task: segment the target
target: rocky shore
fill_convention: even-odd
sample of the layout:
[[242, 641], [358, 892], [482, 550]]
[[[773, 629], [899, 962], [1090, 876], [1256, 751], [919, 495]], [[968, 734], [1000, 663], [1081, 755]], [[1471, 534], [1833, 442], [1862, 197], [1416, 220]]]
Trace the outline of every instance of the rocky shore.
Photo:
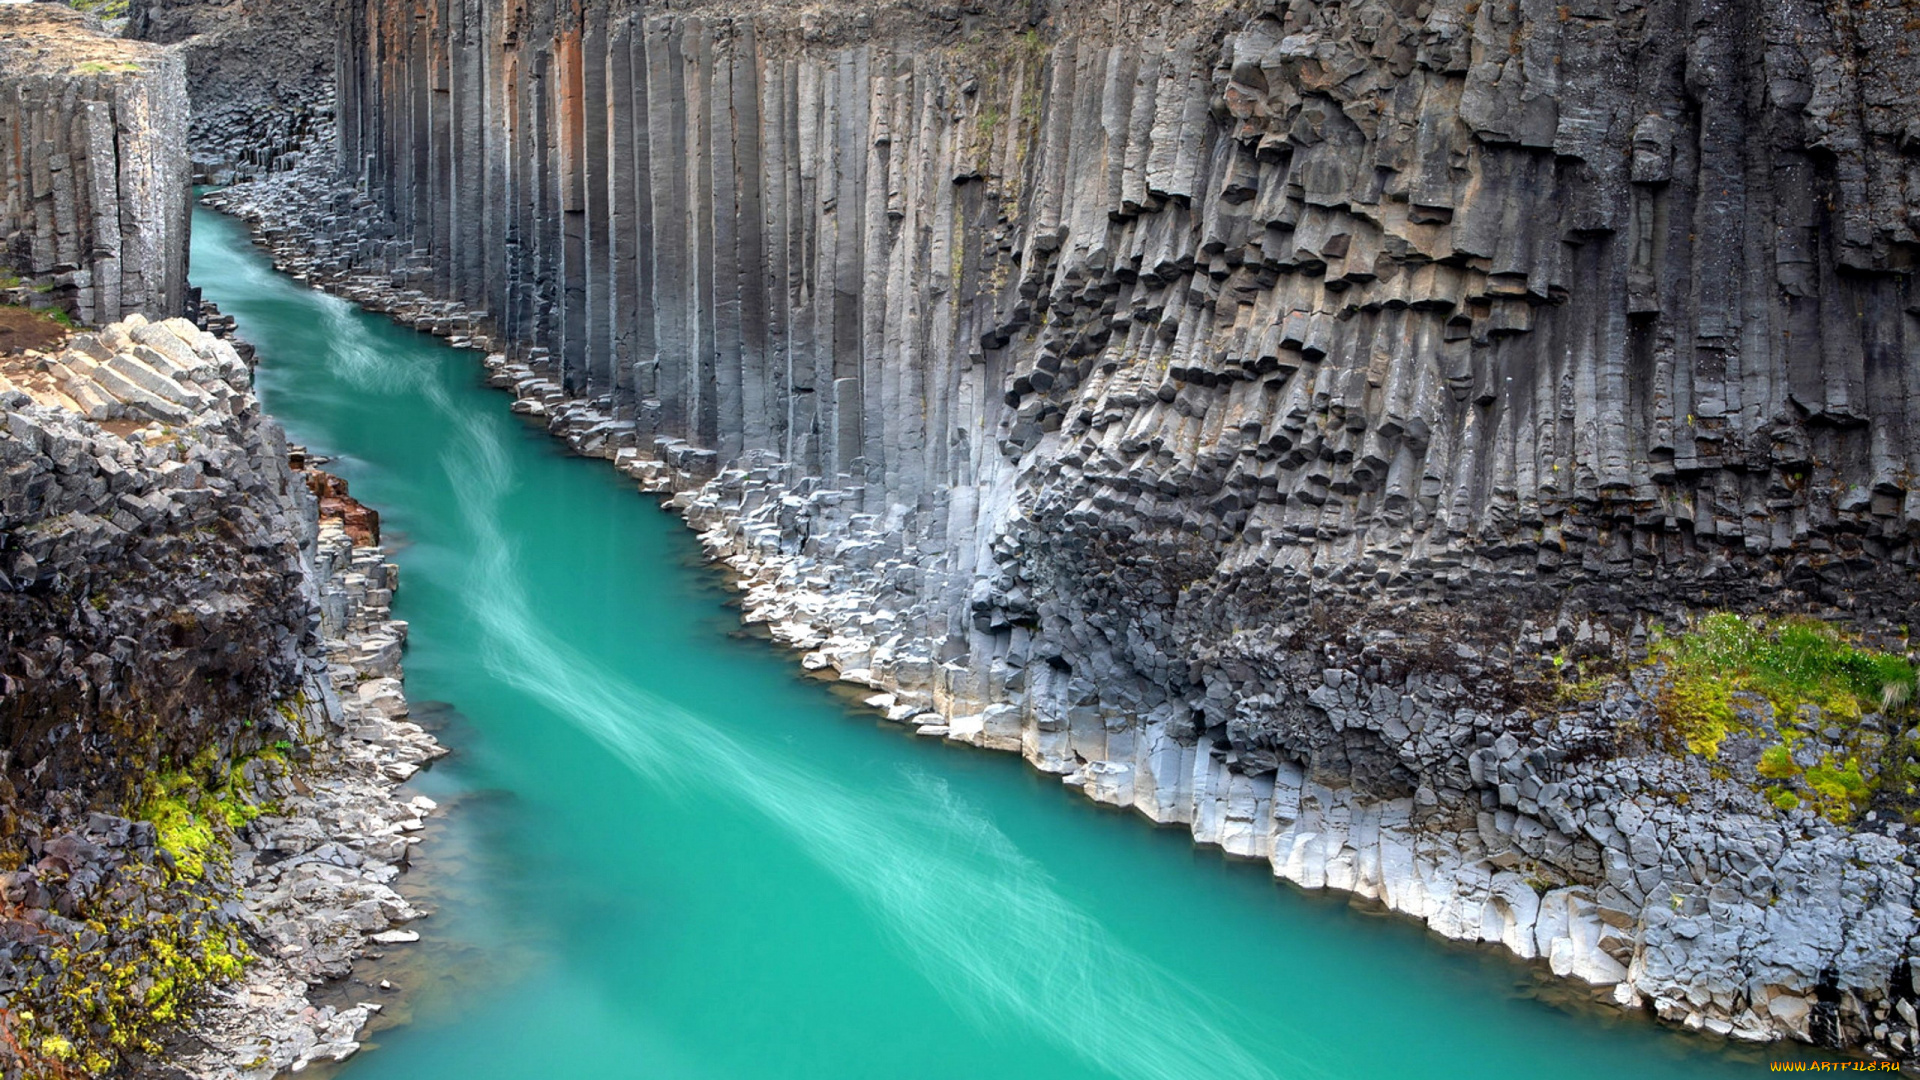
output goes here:
[[313, 986], [346, 977], [354, 961], [370, 949], [409, 944], [420, 936], [404, 926], [423, 916], [395, 888], [426, 818], [438, 808], [432, 799], [399, 790], [427, 762], [446, 753], [429, 733], [407, 719], [400, 658], [407, 625], [388, 616], [398, 571], [376, 544], [354, 542], [344, 515], [320, 520], [315, 567], [332, 706], [320, 712], [291, 768], [278, 769], [266, 786], [276, 810], [256, 818], [237, 838], [231, 855], [247, 928], [259, 954], [236, 984], [220, 987], [169, 1060], [192, 1076], [220, 1080], [268, 1080], [320, 1060], [343, 1060], [359, 1049], [358, 1035], [380, 1003], [316, 1007], [307, 998]]
[[[179, 318], [154, 323], [137, 316], [74, 338], [61, 352], [8, 357], [0, 374], [7, 604], [6, 700], [18, 720], [9, 732], [6, 846], [19, 851], [0, 934], [0, 1002], [8, 1077], [64, 1067], [145, 1075], [266, 1078], [352, 1053], [371, 1005], [314, 1009], [308, 988], [343, 975], [364, 950], [417, 938], [404, 924], [421, 916], [392, 887], [432, 801], [400, 793], [400, 784], [443, 750], [407, 716], [399, 675], [406, 626], [389, 618], [396, 573], [337, 478], [291, 465], [283, 434], [251, 395], [251, 371], [231, 345]], [[42, 713], [70, 718], [49, 728], [30, 722]]]

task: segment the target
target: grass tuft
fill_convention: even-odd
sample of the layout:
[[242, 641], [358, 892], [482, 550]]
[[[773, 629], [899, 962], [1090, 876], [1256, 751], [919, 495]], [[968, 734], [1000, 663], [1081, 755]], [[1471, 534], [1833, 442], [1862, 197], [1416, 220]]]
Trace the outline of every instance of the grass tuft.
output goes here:
[[1866, 714], [1904, 705], [1913, 699], [1917, 672], [1903, 655], [1859, 647], [1834, 626], [1804, 617], [1768, 619], [1722, 612], [1706, 616], [1691, 630], [1676, 636], [1657, 634], [1650, 646], [1650, 656], [1666, 663], [1670, 687], [1661, 712], [1689, 744], [1715, 745], [1732, 722], [1734, 694], [1756, 694], [1766, 699], [1780, 716], [1794, 716], [1802, 705], [1813, 704], [1829, 717], [1851, 722]]
[[[1871, 803], [1883, 780], [1903, 777], [1911, 770], [1906, 740], [1891, 744], [1861, 720], [1870, 714], [1903, 715], [1915, 699], [1916, 670], [1903, 654], [1868, 648], [1834, 626], [1808, 617], [1751, 617], [1722, 612], [1703, 617], [1688, 631], [1675, 635], [1656, 632], [1649, 646], [1649, 659], [1662, 664], [1664, 677], [1654, 705], [1663, 728], [1690, 753], [1716, 761], [1722, 743], [1732, 734], [1781, 740], [1763, 749], [1753, 767], [1775, 806], [1789, 810], [1807, 803], [1833, 821], [1845, 823]], [[1770, 706], [1771, 722], [1755, 714]]]

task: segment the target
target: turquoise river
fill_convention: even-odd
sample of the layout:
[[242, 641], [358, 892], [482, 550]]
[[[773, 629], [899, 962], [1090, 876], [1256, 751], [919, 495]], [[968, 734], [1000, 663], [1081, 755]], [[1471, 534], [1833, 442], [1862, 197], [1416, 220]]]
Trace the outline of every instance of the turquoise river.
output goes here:
[[417, 716], [437, 724], [454, 753], [413, 784], [445, 807], [408, 882], [436, 913], [414, 925], [425, 937], [368, 967], [406, 992], [349, 986], [338, 993], [387, 1001], [390, 1025], [338, 1073], [353, 1080], [569, 1080], [713, 1078], [960, 1080], [1547, 1077], [1563, 1080], [1706, 1080], [1766, 1073], [1768, 1055], [1616, 1014], [1545, 989], [1540, 971], [1485, 949], [1449, 946], [1414, 925], [1276, 884], [1265, 868], [1194, 848], [1187, 834], [1095, 806], [1017, 759], [913, 737], [801, 675], [794, 657], [742, 632], [725, 583], [701, 565], [692, 533], [602, 462], [574, 458], [483, 384], [480, 359], [275, 274], [235, 221], [201, 210], [193, 219], [192, 278], [258, 348], [265, 405], [379, 512], [402, 575], [395, 613], [412, 627], [405, 682]]

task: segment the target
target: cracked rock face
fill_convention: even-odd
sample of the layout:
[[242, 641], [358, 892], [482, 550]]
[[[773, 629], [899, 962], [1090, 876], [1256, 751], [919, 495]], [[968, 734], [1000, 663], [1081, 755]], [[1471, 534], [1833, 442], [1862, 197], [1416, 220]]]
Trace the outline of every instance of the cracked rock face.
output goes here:
[[137, 316], [75, 339], [59, 357], [41, 357], [12, 380], [0, 374], [5, 413], [0, 438], [0, 626], [0, 664], [8, 710], [4, 732], [8, 774], [27, 792], [75, 789], [88, 798], [122, 798], [165, 761], [186, 762], [211, 742], [232, 746], [261, 712], [308, 689], [313, 632], [302, 545], [311, 543], [312, 502], [286, 467], [284, 437], [278, 424], [260, 414], [249, 390], [251, 373], [230, 346], [180, 318], [152, 324]]
[[132, 313], [178, 314], [187, 310], [186, 257], [189, 190], [185, 140], [188, 106], [184, 67], [171, 50], [107, 37], [96, 20], [58, 4], [0, 4], [0, 270], [22, 278], [35, 291], [7, 303], [56, 304], [81, 324], [102, 325]]
[[1920, 65], [1894, 9], [1772, 0], [1715, 4], [1247, 4], [1218, 15], [1179, 5], [781, 11], [741, 4], [446, 7], [376, 0], [338, 9], [337, 121], [309, 168], [222, 198], [258, 223], [286, 267], [419, 326], [506, 348], [489, 366], [522, 411], [673, 499], [744, 580], [748, 614], [927, 733], [1020, 752], [1098, 798], [1176, 822], [1297, 882], [1371, 895], [1453, 937], [1496, 942], [1676, 1021], [1750, 1038], [1791, 1037], [1912, 1056], [1914, 858], [1900, 829], [1848, 829], [1771, 807], [1744, 784], [1636, 741], [1653, 688], [1624, 679], [1601, 700], [1554, 709], [1537, 692], [1546, 655], [1620, 663], [1641, 654], [1648, 625], [1714, 608], [1811, 610], [1880, 633], [1913, 620], [1913, 405], [1920, 349], [1910, 271], [1920, 179]]
[[[224, 858], [192, 852], [152, 823], [125, 818], [164, 793], [171, 770], [221, 770], [326, 713], [309, 571], [313, 502], [287, 467], [284, 437], [251, 398], [250, 372], [231, 346], [181, 318], [154, 322], [135, 316], [74, 339], [59, 356], [7, 357], [0, 375], [0, 774], [0, 845], [11, 869], [0, 878], [7, 910], [0, 922], [0, 1075], [44, 1075], [60, 1044], [91, 1072], [119, 1064], [137, 1072], [169, 1022], [184, 1020], [237, 947], [235, 891]], [[135, 1027], [115, 1008], [154, 987], [152, 1020]], [[205, 960], [190, 978], [177, 962], [182, 954]], [[252, 761], [245, 778], [266, 780]]]

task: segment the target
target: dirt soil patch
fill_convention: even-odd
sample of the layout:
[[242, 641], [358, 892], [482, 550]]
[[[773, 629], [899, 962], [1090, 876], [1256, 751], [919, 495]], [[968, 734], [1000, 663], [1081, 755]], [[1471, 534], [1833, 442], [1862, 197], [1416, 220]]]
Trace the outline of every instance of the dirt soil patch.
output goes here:
[[47, 313], [17, 306], [0, 306], [0, 356], [19, 353], [27, 348], [47, 352], [55, 351], [68, 337], [69, 330], [53, 320]]

